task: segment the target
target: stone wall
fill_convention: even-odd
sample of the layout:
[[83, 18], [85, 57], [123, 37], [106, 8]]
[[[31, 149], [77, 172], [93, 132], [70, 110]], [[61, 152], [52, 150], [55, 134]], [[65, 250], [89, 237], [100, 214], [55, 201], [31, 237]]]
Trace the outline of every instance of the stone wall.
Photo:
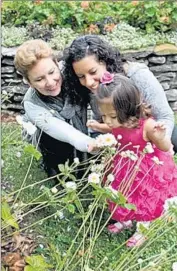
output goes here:
[[[173, 45], [168, 44], [164, 44], [149, 48], [145, 50], [135, 51], [122, 52], [122, 55], [127, 58], [132, 58], [136, 61], [146, 63], [154, 74], [161, 84], [164, 90], [170, 105], [173, 110], [177, 112], [177, 47]], [[23, 110], [21, 103], [24, 95], [28, 87], [23, 81], [21, 76], [16, 72], [13, 62], [16, 48], [2, 48], [2, 65], [1, 69], [2, 85], [1, 87], [2, 91], [2, 104], [1, 106], [3, 111], [14, 112]]]

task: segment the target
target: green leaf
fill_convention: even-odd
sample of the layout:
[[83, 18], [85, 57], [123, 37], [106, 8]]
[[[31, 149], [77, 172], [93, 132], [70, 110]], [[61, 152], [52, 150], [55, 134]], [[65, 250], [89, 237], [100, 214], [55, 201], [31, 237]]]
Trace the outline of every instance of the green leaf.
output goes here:
[[75, 212], [75, 206], [72, 204], [68, 204], [67, 208], [70, 213], [74, 214]]
[[26, 263], [27, 263], [31, 266], [27, 266], [28, 268], [27, 270], [25, 266], [25, 271], [37, 271], [35, 270], [42, 271], [47, 271], [49, 267], [50, 268], [53, 267], [53, 266], [45, 262], [45, 259], [40, 255], [34, 255], [30, 256], [26, 256], [25, 259]]
[[65, 169], [64, 165], [63, 164], [59, 164], [58, 167], [60, 171], [60, 172], [64, 173]]
[[14, 227], [15, 229], [19, 229], [19, 226], [16, 220], [12, 214], [11, 215], [11, 211], [10, 207], [7, 202], [2, 202], [1, 213], [2, 218], [7, 225], [10, 226]]
[[126, 204], [125, 203], [124, 207], [131, 210], [136, 210], [136, 206], [133, 204], [128, 204], [130, 203]]
[[26, 147], [25, 145], [24, 152], [29, 153], [34, 156], [37, 161], [40, 159], [42, 155], [32, 144], [28, 144]]
[[71, 180], [75, 182], [77, 180], [75, 176], [73, 174], [69, 174], [69, 176], [68, 176]]

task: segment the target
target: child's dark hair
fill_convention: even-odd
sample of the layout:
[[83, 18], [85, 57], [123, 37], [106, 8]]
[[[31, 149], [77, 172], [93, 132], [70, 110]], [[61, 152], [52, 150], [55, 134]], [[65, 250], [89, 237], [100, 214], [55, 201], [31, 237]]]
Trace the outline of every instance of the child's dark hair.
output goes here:
[[113, 102], [113, 106], [115, 109], [117, 113], [117, 117], [118, 121], [120, 124], [124, 124], [128, 127], [130, 128], [135, 127], [137, 126], [140, 118], [145, 118], [151, 115], [150, 112], [149, 106], [145, 105], [142, 101], [142, 99], [139, 91], [137, 88], [130, 79], [124, 76], [119, 74], [115, 74], [112, 82], [108, 84], [100, 84], [96, 97], [99, 103], [103, 98], [107, 98], [111, 97]]
[[72, 98], [72, 102], [80, 103], [84, 98], [84, 101], [88, 100], [90, 92], [87, 88], [81, 85], [78, 78], [75, 73], [72, 66], [73, 63], [79, 61], [88, 56], [94, 55], [97, 61], [102, 61], [106, 64], [106, 68], [108, 72], [115, 73], [124, 73], [123, 68], [123, 63], [119, 51], [115, 48], [109, 45], [106, 41], [102, 40], [99, 36], [95, 35], [84, 35], [79, 37], [78, 37], [73, 41], [69, 47], [64, 50], [62, 59], [65, 63], [63, 71], [64, 79], [65, 77], [64, 83], [66, 83], [65, 89], [68, 88], [71, 93]]

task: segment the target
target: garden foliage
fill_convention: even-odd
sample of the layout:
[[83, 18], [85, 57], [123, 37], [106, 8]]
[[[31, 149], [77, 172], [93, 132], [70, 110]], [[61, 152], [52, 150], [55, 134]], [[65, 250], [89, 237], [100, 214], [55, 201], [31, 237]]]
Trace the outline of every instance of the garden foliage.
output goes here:
[[124, 21], [134, 27], [138, 27], [144, 30], [148, 33], [154, 32], [155, 30], [163, 32], [176, 29], [177, 23], [177, 5], [176, 1], [169, 0], [165, 1], [117, 1], [113, 2], [87, 1], [60, 1], [62, 2], [54, 1], [47, 1], [36, 0], [32, 1], [4, 1], [2, 4], [2, 24], [19, 26], [23, 25], [24, 26], [30, 23], [38, 22], [43, 25], [69, 27], [77, 31], [88, 32], [93, 32], [103, 34], [112, 30], [115, 24], [119, 23], [120, 21]]

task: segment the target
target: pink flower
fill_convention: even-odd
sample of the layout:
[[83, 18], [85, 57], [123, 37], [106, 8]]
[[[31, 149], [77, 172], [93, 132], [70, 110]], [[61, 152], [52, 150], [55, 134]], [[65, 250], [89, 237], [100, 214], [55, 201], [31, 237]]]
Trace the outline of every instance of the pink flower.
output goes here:
[[100, 80], [101, 83], [104, 84], [111, 84], [109, 83], [113, 82], [114, 78], [114, 74], [112, 74], [107, 71], [103, 74], [103, 75], [101, 79]]

